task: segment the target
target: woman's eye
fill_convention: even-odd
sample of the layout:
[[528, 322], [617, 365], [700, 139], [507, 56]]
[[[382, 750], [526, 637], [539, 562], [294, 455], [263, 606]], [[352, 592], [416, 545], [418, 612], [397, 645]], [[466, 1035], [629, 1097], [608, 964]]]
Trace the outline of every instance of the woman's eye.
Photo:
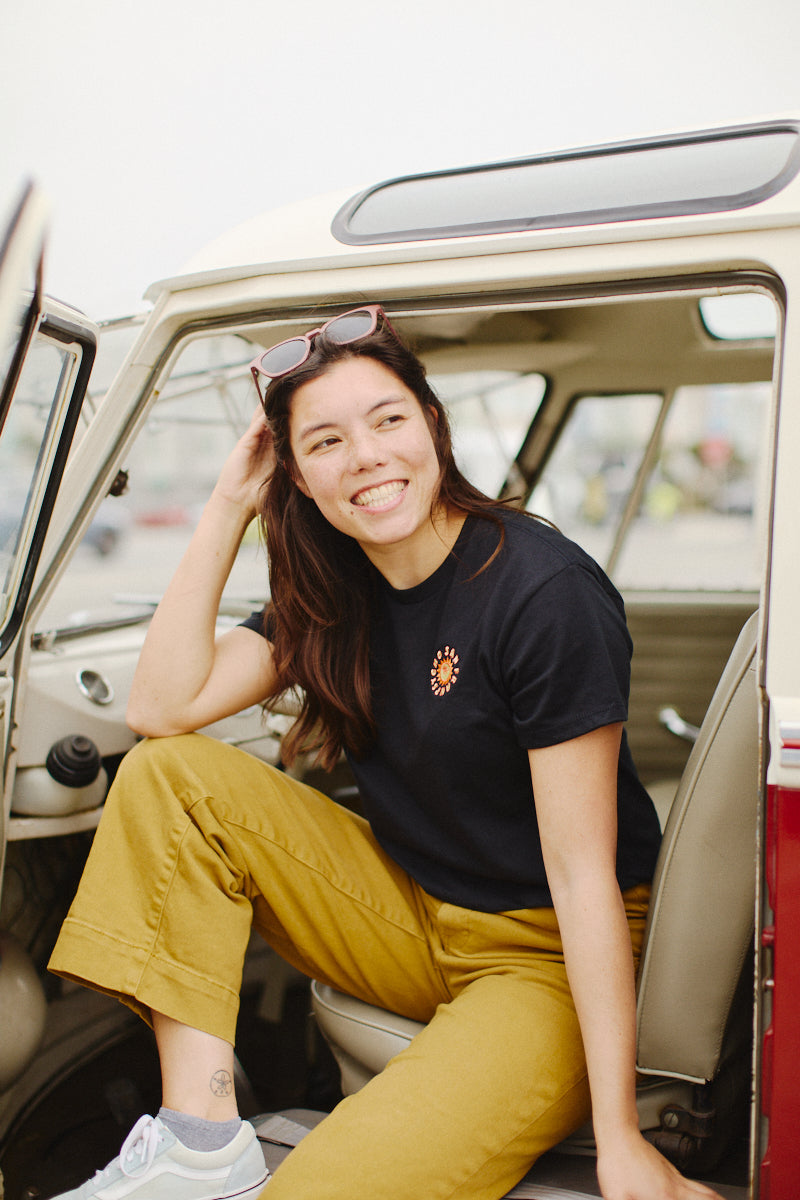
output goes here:
[[379, 427], [384, 427], [393, 425], [401, 422], [404, 418], [402, 414], [390, 414], [381, 421]]
[[312, 445], [311, 450], [313, 452], [318, 450], [327, 449], [336, 444], [340, 440], [337, 436], [331, 435]]

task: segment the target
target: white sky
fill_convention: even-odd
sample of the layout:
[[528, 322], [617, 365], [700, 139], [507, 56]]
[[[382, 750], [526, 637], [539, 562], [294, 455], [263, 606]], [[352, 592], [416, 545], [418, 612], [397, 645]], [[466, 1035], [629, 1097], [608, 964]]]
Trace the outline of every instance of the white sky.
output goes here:
[[196, 250], [234, 224], [303, 196], [352, 186], [352, 191], [398, 174], [486, 162], [679, 129], [696, 129], [794, 112], [800, 115], [800, 2], [794, 0], [383, 0], [101, 0], [0, 0], [0, 212], [9, 209], [24, 179], [32, 177], [44, 188], [52, 207], [46, 288], [99, 318], [142, 310], [141, 294], [152, 280], [174, 274]]

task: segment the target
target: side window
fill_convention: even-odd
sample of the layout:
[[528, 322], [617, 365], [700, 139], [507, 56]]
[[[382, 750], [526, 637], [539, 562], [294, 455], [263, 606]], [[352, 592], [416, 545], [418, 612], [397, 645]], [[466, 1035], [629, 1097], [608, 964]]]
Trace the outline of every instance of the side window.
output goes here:
[[528, 510], [550, 520], [567, 536], [581, 545], [601, 564], [607, 564], [612, 555], [619, 527], [662, 409], [663, 399], [659, 394], [583, 396], [572, 406], [566, 422], [527, 505]]
[[665, 400], [657, 395], [583, 397], [575, 403], [526, 507], [549, 519], [605, 566], [620, 588], [627, 589], [757, 591], [763, 571], [764, 550], [760, 506], [767, 491], [765, 478], [771, 385], [768, 381], [681, 387]]
[[615, 571], [616, 583], [624, 588], [722, 589], [726, 591], [757, 590], [763, 573], [764, 543], [758, 532], [763, 528], [759, 506], [767, 492], [765, 478], [771, 385], [765, 382], [683, 387], [677, 390], [668, 412], [656, 458], [635, 517], [625, 537]]
[[[0, 504], [0, 579], [3, 601], [13, 595], [25, 564], [28, 546], [39, 510], [41, 498], [48, 476], [45, 457], [51, 442], [49, 431], [61, 414], [61, 404], [72, 381], [76, 362], [76, 354], [41, 338], [33, 344], [25, 361], [12, 403], [7, 414], [0, 443], [0, 478], [3, 482]], [[6, 615], [3, 602], [1, 615]]]
[[461, 471], [477, 488], [491, 496], [499, 495], [508, 478], [512, 463], [546, 392], [546, 377], [537, 373], [519, 374], [508, 371], [459, 372], [430, 378], [432, 385], [447, 409], [452, 431], [454, 455]]

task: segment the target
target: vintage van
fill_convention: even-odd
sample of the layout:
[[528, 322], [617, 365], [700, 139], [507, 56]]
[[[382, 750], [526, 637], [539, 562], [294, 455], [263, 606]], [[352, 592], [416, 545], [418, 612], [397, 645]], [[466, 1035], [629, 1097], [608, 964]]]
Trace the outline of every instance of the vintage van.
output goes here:
[[[101, 327], [42, 293], [40, 199], [33, 190], [20, 203], [3, 246], [0, 317], [4, 335], [0, 435], [0, 751], [3, 763], [2, 851], [4, 872], [0, 921], [0, 1159], [9, 1200], [70, 1188], [113, 1156], [148, 1085], [126, 1048], [135, 1036], [128, 1010], [47, 976], [44, 965], [74, 888], [114, 769], [135, 739], [124, 723], [126, 695], [147, 622], [226, 452], [256, 403], [246, 365], [257, 351], [363, 301], [379, 301], [418, 350], [451, 414], [461, 467], [480, 487], [549, 518], [601, 561], [624, 595], [635, 647], [629, 737], [642, 776], [657, 803], [665, 831], [638, 990], [639, 1107], [642, 1130], [688, 1173], [707, 1180], [725, 1197], [794, 1200], [800, 1195], [800, 659], [800, 119], [782, 119], [391, 180], [355, 194], [319, 198], [259, 217], [204, 248], [180, 276], [152, 285], [143, 321]], [[294, 978], [255, 946], [245, 979], [254, 1006], [240, 1038], [241, 1094], [273, 1162], [319, 1118], [319, 1090], [265, 1099], [257, 1084], [267, 1027], [285, 1020], [287, 995], [299, 993], [325, 1039], [308, 1037], [310, 1074], [335, 1061], [344, 1093], [361, 1086], [417, 1029], [412, 1023]], [[516, 1196], [597, 1197], [590, 1126], [536, 1165]], [[255, 536], [246, 536], [218, 616], [223, 628], [262, 604], [266, 587], [266, 558]], [[249, 710], [208, 730], [274, 763], [293, 707], [288, 697], [283, 714]], [[119, 505], [129, 530], [112, 554], [92, 556], [83, 539], [101, 503]], [[356, 806], [344, 768], [321, 784]], [[107, 387], [109, 346], [131, 341]]]

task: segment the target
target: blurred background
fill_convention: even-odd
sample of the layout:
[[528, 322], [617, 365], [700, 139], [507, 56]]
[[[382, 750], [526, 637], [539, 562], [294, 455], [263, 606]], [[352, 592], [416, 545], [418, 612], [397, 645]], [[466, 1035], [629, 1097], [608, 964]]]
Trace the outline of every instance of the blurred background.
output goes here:
[[24, 178], [35, 177], [53, 203], [46, 287], [99, 320], [143, 309], [141, 297], [149, 282], [175, 274], [195, 251], [227, 228], [266, 210], [318, 193], [360, 188], [398, 174], [481, 163], [656, 133], [734, 123], [800, 109], [796, 53], [800, 40], [800, 6], [793, 0], [678, 0], [658, 5], [632, 0], [573, 0], [556, 6], [541, 0], [416, 0], [379, 4], [366, 0], [306, 0], [300, 5], [271, 0], [76, 0], [3, 3], [0, 58], [0, 210], [9, 208]]

